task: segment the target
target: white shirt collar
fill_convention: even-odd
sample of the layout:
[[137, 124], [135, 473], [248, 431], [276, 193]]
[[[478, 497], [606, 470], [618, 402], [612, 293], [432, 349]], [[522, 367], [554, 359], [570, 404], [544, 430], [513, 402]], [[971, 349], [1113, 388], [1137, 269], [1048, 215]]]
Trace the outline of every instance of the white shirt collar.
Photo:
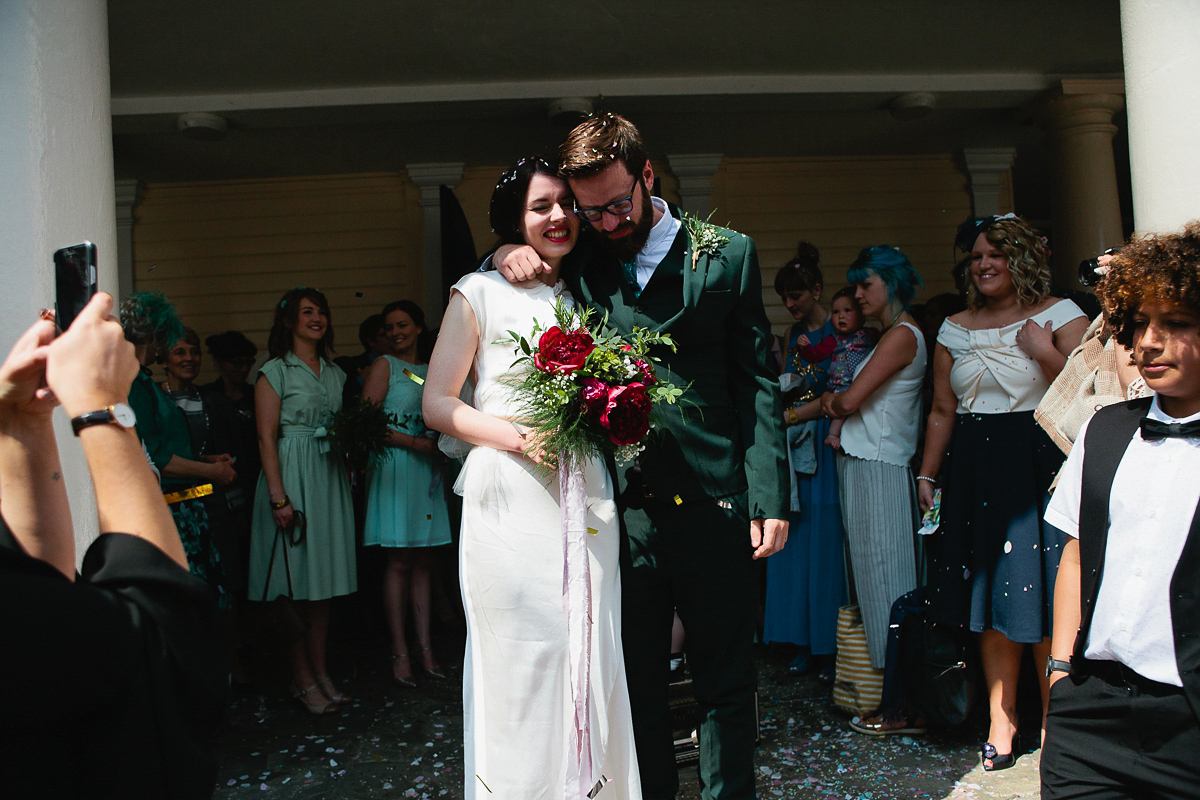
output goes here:
[[1179, 418], [1171, 417], [1162, 410], [1159, 403], [1159, 396], [1155, 392], [1152, 404], [1146, 416], [1149, 418], [1166, 423], [1185, 423], [1200, 420], [1200, 411], [1194, 414], [1183, 418]]

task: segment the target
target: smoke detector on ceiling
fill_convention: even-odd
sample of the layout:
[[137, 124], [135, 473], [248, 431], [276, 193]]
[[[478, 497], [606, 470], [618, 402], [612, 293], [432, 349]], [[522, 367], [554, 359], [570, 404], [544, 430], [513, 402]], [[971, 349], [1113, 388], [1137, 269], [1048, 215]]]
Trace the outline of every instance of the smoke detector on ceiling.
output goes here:
[[893, 99], [889, 105], [890, 112], [895, 119], [902, 120], [914, 120], [928, 116], [936, 106], [936, 95], [928, 92], [913, 92], [901, 95]]
[[202, 112], [188, 112], [179, 115], [176, 123], [179, 131], [189, 138], [205, 141], [215, 141], [221, 139], [227, 130], [227, 119], [215, 114]]
[[576, 124], [591, 116], [594, 110], [593, 103], [588, 98], [570, 97], [554, 100], [548, 104], [548, 116], [554, 123]]

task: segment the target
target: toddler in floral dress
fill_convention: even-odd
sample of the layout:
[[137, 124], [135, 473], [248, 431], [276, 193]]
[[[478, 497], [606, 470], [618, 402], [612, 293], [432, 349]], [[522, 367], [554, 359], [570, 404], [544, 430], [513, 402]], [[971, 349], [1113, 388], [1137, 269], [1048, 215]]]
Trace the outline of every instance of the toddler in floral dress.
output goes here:
[[[845, 390], [850, 384], [858, 367], [878, 342], [880, 335], [876, 329], [864, 327], [865, 319], [854, 297], [854, 287], [845, 287], [833, 295], [831, 307], [831, 318], [835, 333], [813, 345], [804, 334], [797, 338], [796, 352], [800, 358], [810, 363], [818, 363], [832, 356], [828, 374], [828, 390], [837, 393]], [[824, 443], [836, 449], [840, 448], [840, 433], [844, 420], [834, 419]]]

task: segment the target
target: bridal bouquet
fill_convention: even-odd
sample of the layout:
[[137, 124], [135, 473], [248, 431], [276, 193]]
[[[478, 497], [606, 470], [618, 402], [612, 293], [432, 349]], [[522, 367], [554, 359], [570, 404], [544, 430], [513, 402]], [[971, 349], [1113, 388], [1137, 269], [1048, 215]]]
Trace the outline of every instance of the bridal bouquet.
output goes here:
[[638, 326], [628, 339], [606, 327], [607, 316], [594, 326], [592, 310], [571, 308], [560, 300], [555, 308], [556, 324], [544, 331], [536, 324], [530, 337], [536, 344], [509, 330], [510, 340], [521, 354], [513, 365], [526, 367], [513, 382], [522, 417], [547, 453], [566, 455], [572, 463], [581, 463], [591, 456], [612, 453], [618, 462], [632, 460], [643, 448], [642, 442], [651, 427], [655, 405], [662, 403], [675, 404], [685, 390], [657, 379], [648, 350], [653, 346], [663, 345], [674, 351], [676, 347], [669, 334], [657, 334]]

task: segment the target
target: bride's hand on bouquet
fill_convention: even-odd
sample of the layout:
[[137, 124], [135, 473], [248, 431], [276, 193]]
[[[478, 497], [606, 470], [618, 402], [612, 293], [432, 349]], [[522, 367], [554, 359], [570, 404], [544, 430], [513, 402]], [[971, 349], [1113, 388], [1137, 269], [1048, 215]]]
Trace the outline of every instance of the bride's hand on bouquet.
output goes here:
[[536, 464], [545, 466], [551, 470], [557, 470], [557, 454], [545, 450], [543, 437], [539, 436], [535, 433], [521, 428], [514, 423], [513, 427], [517, 433], [518, 439], [515, 447], [511, 448], [514, 452], [522, 454]]

